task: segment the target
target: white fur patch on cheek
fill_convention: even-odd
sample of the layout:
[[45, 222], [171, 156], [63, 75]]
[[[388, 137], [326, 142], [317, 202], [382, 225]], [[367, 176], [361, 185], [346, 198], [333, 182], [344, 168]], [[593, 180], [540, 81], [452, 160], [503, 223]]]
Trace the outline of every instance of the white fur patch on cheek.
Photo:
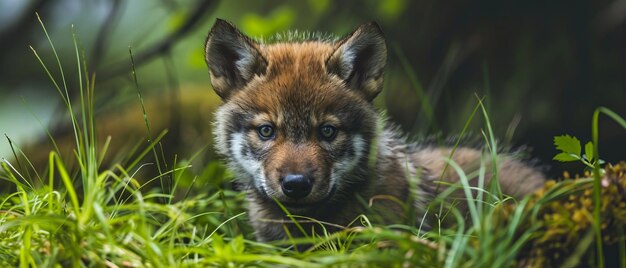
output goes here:
[[251, 175], [257, 175], [261, 167], [261, 163], [255, 160], [250, 157], [243, 154], [242, 151], [246, 143], [245, 139], [244, 134], [240, 133], [235, 133], [231, 135], [231, 152], [235, 161], [246, 171]]
[[335, 163], [331, 172], [331, 186], [329, 190], [333, 188], [332, 186], [337, 186], [341, 189], [342, 181], [341, 177], [346, 173], [352, 170], [358, 166], [359, 162], [363, 156], [365, 149], [367, 145], [363, 139], [360, 135], [355, 135], [352, 139], [352, 144], [354, 152], [354, 155], [342, 158], [336, 163]]
[[227, 141], [229, 138], [228, 132], [226, 128], [227, 123], [225, 118], [227, 118], [230, 111], [225, 105], [217, 109], [214, 116], [217, 120], [213, 124], [213, 132], [215, 139], [215, 144], [217, 149], [220, 154], [224, 155], [228, 155], [230, 150], [227, 146]]
[[254, 185], [259, 188], [268, 193], [268, 188], [266, 183], [266, 179], [264, 174], [264, 170], [261, 162], [243, 154], [242, 151], [246, 143], [245, 137], [243, 133], [235, 133], [231, 135], [231, 151], [233, 158], [237, 163], [240, 167], [252, 176], [254, 181]]

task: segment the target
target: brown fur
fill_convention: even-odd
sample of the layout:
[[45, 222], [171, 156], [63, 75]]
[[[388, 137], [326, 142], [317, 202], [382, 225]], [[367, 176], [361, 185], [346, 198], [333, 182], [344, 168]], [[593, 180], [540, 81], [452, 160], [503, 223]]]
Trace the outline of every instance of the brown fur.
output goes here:
[[[335, 225], [346, 226], [366, 210], [368, 206], [358, 200], [375, 200], [373, 209], [393, 216], [386, 218], [391, 222], [405, 216], [402, 207], [390, 199], [413, 200], [422, 217], [426, 205], [436, 192], [438, 180], [458, 182], [458, 175], [442, 160], [450, 155], [451, 148], [423, 147], [405, 142], [393, 128], [388, 126], [376, 111], [371, 102], [381, 90], [386, 57], [386, 46], [379, 27], [374, 23], [363, 25], [346, 37], [337, 41], [307, 41], [264, 44], [252, 41], [227, 22], [218, 20], [209, 35], [206, 46], [207, 60], [214, 89], [226, 102], [216, 112], [215, 134], [218, 151], [225, 156], [241, 182], [247, 186], [250, 219], [259, 240], [267, 241], [286, 237], [285, 228], [294, 236], [301, 235], [275, 201], [285, 204], [293, 213], [313, 218], [331, 224], [326, 227], [334, 231]], [[507, 194], [519, 197], [539, 187], [543, 180], [542, 174], [509, 155], [500, 155], [496, 160], [503, 191]], [[299, 199], [289, 197], [280, 189], [283, 175], [298, 173], [310, 175], [312, 183], [311, 193]], [[481, 151], [469, 148], [459, 148], [451, 158], [468, 173], [477, 170], [481, 164]], [[337, 130], [336, 137], [328, 140], [320, 137], [319, 130], [324, 125], [333, 125]], [[261, 138], [257, 132], [263, 124], [273, 126], [274, 137], [267, 139]], [[306, 231], [317, 230], [319, 225], [302, 221]], [[489, 180], [492, 165], [486, 157], [485, 168]], [[409, 181], [418, 178], [417, 188], [412, 192]], [[374, 152], [376, 157], [371, 161], [368, 156]]]

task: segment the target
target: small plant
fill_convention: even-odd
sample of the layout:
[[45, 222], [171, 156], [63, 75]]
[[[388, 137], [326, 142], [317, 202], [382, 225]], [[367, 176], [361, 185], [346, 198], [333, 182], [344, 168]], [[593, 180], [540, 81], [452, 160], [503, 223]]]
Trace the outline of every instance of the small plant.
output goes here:
[[592, 170], [597, 162], [600, 166], [606, 162], [601, 159], [596, 159], [594, 156], [594, 145], [591, 141], [586, 143], [584, 149], [584, 154], [582, 154], [581, 142], [576, 137], [568, 135], [563, 135], [559, 136], [554, 136], [554, 144], [558, 150], [562, 151], [554, 156], [553, 160], [556, 160], [562, 162], [568, 162], [579, 161], [586, 165], [586, 170]]

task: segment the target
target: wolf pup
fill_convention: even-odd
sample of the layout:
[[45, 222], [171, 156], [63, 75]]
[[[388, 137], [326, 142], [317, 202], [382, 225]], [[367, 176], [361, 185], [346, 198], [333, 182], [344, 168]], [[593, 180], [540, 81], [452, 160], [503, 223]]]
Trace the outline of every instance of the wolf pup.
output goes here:
[[[452, 149], [407, 143], [398, 131], [384, 122], [371, 101], [381, 92], [387, 55], [386, 44], [380, 27], [374, 22], [362, 25], [342, 39], [334, 40], [313, 37], [308, 40], [296, 39], [265, 43], [256, 41], [244, 35], [228, 22], [218, 19], [210, 31], [205, 47], [206, 57], [213, 88], [225, 103], [217, 109], [214, 130], [217, 151], [224, 156], [239, 181], [244, 185], [249, 203], [249, 216], [258, 240], [265, 241], [287, 238], [287, 232], [295, 236], [303, 235], [278, 204], [282, 204], [290, 213], [316, 219], [329, 224], [328, 228], [347, 225], [369, 208], [368, 201], [378, 205], [378, 211], [402, 218], [404, 213], [402, 207], [389, 199], [412, 200], [422, 217], [427, 203], [436, 193], [438, 181], [457, 182], [458, 176], [444, 159], [450, 155]], [[505, 194], [519, 197], [541, 186], [544, 179], [541, 173], [508, 155], [504, 154], [497, 157], [497, 170], [502, 190]], [[459, 147], [451, 159], [469, 174], [481, 167], [481, 150]], [[301, 225], [306, 232], [317, 231], [320, 224], [302, 220]], [[483, 160], [487, 166], [487, 179], [492, 169], [488, 160]], [[417, 178], [416, 187], [411, 187], [411, 178]]]

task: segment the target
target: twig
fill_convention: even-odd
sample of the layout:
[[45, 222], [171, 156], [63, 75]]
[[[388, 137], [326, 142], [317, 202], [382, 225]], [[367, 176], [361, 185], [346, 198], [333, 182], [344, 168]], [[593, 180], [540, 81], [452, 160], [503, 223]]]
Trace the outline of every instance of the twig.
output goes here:
[[91, 65], [90, 69], [95, 70], [99, 64], [105, 52], [105, 49], [108, 43], [108, 40], [112, 31], [115, 27], [118, 21], [121, 8], [123, 2], [120, 0], [112, 0], [111, 8], [105, 19], [102, 24], [97, 35], [94, 43], [94, 47], [89, 63]]
[[[150, 47], [140, 52], [135, 55], [135, 63], [137, 67], [170, 50], [177, 41], [194, 30], [201, 22], [211, 14], [208, 10], [214, 9], [219, 1], [215, 0], [198, 0], [196, 6], [192, 8], [193, 12], [178, 30], [172, 33]], [[127, 59], [112, 65], [114, 67], [108, 67], [104, 69], [109, 71], [102, 74], [98, 77], [105, 80], [119, 75], [128, 73], [128, 66]]]
[[[0, 40], [5, 40], [5, 42], [0, 42], [0, 51], [7, 51], [7, 47], [11, 46], [15, 44], [18, 37], [23, 36], [27, 29], [31, 29], [30, 25], [31, 27], [36, 22], [35, 17], [35, 12], [41, 12], [42, 8], [50, 1], [38, 0], [32, 3], [31, 3], [29, 7], [25, 9], [19, 17], [13, 21], [13, 23], [3, 31], [0, 32]], [[6, 42], [6, 40], [13, 40], [10, 42]]]

